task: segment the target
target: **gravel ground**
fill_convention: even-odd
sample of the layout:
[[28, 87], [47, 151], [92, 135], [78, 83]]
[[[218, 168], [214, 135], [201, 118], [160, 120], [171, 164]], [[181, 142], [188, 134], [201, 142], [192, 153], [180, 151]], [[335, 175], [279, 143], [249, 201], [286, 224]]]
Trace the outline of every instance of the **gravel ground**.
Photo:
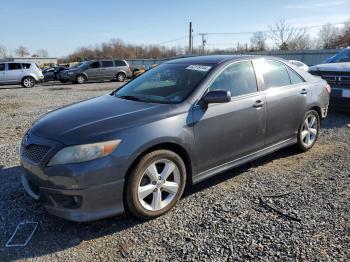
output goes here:
[[[140, 221], [125, 215], [88, 223], [74, 223], [49, 215], [40, 204], [35, 203], [22, 189], [19, 178], [20, 170], [18, 163], [18, 145], [23, 134], [33, 121], [43, 114], [58, 107], [109, 92], [121, 84], [115, 83], [94, 83], [81, 85], [48, 84], [31, 89], [15, 88], [0, 88], [0, 261], [26, 260], [45, 261], [111, 261], [134, 260], [140, 261], [167, 260], [173, 261], [188, 260], [198, 260], [221, 261], [225, 260], [306, 261], [350, 261], [350, 170], [350, 153], [349, 148], [350, 128], [345, 125], [350, 123], [350, 115], [331, 113], [323, 123], [319, 141], [311, 151], [301, 154], [290, 148], [279, 151], [248, 165], [227, 172], [187, 189], [185, 195], [174, 210], [162, 217], [149, 221]], [[38, 228], [28, 247], [14, 248], [5, 248], [5, 244], [18, 223], [27, 220], [39, 222]]]

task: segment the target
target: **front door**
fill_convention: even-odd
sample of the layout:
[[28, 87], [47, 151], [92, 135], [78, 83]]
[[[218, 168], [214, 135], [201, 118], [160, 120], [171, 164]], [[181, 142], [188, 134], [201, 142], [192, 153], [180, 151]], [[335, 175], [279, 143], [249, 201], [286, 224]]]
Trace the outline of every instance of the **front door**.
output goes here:
[[5, 83], [6, 65], [5, 63], [0, 63], [0, 83]]
[[195, 141], [195, 147], [196, 165], [200, 169], [195, 173], [200, 173], [244, 156], [263, 148], [264, 146], [266, 115], [265, 106], [265, 96], [258, 92], [256, 79], [253, 67], [251, 61], [244, 61], [231, 64], [222, 71], [209, 86], [209, 91], [214, 90], [223, 89], [231, 92], [232, 98], [231, 102], [219, 104], [210, 104], [206, 107], [204, 106], [196, 105], [193, 110]]
[[88, 69], [84, 72], [88, 75], [88, 79], [91, 80], [98, 80], [100, 77], [100, 63], [99, 61], [95, 61], [90, 64]]

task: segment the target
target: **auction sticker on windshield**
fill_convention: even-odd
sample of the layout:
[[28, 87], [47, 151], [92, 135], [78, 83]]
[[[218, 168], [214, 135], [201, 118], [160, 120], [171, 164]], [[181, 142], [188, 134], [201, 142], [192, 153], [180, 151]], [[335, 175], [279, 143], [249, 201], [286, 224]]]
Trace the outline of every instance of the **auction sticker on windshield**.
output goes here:
[[185, 68], [188, 70], [204, 71], [205, 72], [210, 70], [211, 68], [211, 66], [197, 65], [191, 65]]

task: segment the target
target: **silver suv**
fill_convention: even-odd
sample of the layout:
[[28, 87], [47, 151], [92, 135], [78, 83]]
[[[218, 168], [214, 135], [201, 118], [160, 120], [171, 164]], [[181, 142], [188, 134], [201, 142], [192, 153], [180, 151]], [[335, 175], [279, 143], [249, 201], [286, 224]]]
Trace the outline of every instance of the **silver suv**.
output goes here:
[[20, 84], [24, 87], [28, 88], [33, 87], [38, 82], [43, 81], [44, 77], [41, 70], [35, 63], [15, 62], [0, 62], [0, 85], [11, 84]]
[[88, 81], [112, 80], [116, 80], [122, 83], [127, 78], [131, 78], [131, 71], [129, 66], [127, 62], [123, 60], [103, 59], [105, 60], [96, 60], [86, 61], [71, 69], [62, 71], [59, 75], [59, 80], [62, 82], [70, 82], [75, 83], [82, 84]]

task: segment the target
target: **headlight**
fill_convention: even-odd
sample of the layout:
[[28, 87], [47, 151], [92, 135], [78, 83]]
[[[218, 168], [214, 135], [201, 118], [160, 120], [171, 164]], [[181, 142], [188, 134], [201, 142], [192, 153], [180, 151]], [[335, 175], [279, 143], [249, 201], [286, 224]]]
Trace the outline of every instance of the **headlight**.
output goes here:
[[58, 165], [59, 164], [78, 163], [92, 160], [106, 156], [110, 154], [117, 148], [121, 141], [122, 140], [114, 140], [110, 141], [98, 143], [70, 146], [66, 147], [57, 152], [53, 158], [49, 162], [48, 166]]

